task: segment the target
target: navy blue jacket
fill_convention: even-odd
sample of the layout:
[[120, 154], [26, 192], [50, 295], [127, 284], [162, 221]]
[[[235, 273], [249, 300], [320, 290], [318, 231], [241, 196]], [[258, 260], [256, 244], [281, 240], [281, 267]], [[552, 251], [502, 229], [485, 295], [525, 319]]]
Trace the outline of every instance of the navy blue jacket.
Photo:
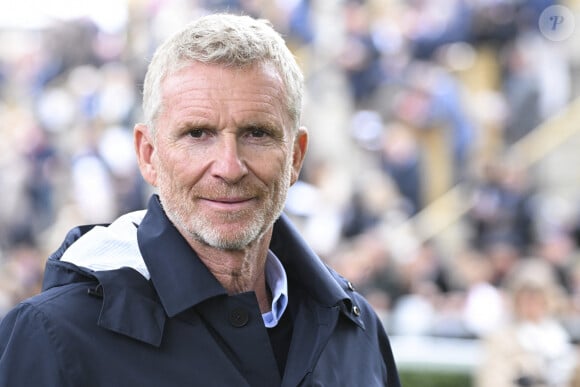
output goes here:
[[82, 387], [249, 386], [359, 386], [363, 387], [382, 386], [396, 387], [400, 385], [389, 341], [379, 320], [368, 304], [346, 281], [324, 265], [306, 245], [284, 215], [276, 222], [271, 247], [285, 267], [289, 283], [289, 307], [294, 320], [292, 337], [284, 374], [280, 376], [268, 333], [264, 325], [255, 295], [251, 292], [229, 296], [166, 217], [155, 196], [137, 230], [140, 251], [151, 277], [149, 281], [133, 268], [99, 271], [91, 271], [60, 260], [65, 250], [91, 227], [78, 227], [69, 232], [63, 244], [47, 263], [42, 293], [21, 303], [4, 318], [0, 326], [0, 387]]

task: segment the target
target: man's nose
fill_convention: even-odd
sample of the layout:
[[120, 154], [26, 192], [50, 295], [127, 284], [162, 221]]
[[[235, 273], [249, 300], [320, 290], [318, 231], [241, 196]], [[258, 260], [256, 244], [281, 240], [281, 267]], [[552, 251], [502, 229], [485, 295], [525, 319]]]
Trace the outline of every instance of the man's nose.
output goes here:
[[229, 183], [234, 183], [242, 179], [248, 172], [247, 166], [242, 154], [238, 141], [237, 136], [233, 135], [224, 135], [217, 144], [215, 158], [212, 167], [212, 175], [216, 177], [220, 178]]

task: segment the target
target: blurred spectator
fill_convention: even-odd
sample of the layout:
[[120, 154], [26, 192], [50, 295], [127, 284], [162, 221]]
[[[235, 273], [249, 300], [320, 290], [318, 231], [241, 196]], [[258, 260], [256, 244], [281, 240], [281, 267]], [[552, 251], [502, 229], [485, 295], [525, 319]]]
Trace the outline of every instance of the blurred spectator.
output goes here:
[[414, 0], [409, 2], [410, 6], [409, 10], [411, 25], [408, 34], [411, 44], [412, 55], [419, 60], [432, 59], [436, 52], [440, 47], [450, 43], [461, 41], [469, 41], [472, 37], [472, 31], [477, 22], [473, 20], [473, 9], [467, 4], [470, 2], [463, 0], [454, 0], [443, 3], [438, 3], [425, 0]]
[[476, 251], [468, 251], [464, 252], [458, 263], [461, 267], [462, 278], [465, 283], [463, 284], [465, 293], [462, 308], [462, 316], [463, 326], [466, 336], [479, 338], [485, 336], [498, 328], [505, 318], [505, 304], [503, 299], [501, 289], [494, 285], [497, 275], [497, 265], [487, 256]]
[[[397, 273], [400, 289], [394, 302], [389, 326], [393, 333], [404, 335], [439, 335], [459, 337], [464, 335], [452, 321], [453, 312], [446, 300], [454, 286], [450, 277], [450, 273], [447, 268], [435, 245], [432, 241], [427, 241], [417, 248], [410, 258], [405, 262], [399, 262]], [[387, 268], [382, 275], [393, 275], [393, 273], [387, 274], [387, 270], [393, 272], [392, 268]]]
[[406, 200], [408, 215], [414, 215], [424, 206], [423, 193], [423, 186], [421, 176], [421, 155], [418, 142], [410, 129], [402, 125], [393, 124], [385, 130], [380, 156], [381, 166], [384, 172], [391, 177], [397, 186], [400, 193]]
[[49, 139], [49, 134], [35, 126], [23, 129], [21, 156], [22, 169], [24, 182], [17, 206], [18, 215], [14, 214], [15, 218], [7, 234], [8, 238], [8, 246], [22, 244], [36, 245], [36, 235], [49, 227], [54, 220], [56, 215], [55, 185], [57, 181], [56, 175], [58, 164], [56, 149]]
[[35, 294], [40, 291], [40, 283], [44, 262], [44, 252], [26, 243], [22, 243], [14, 246], [7, 250], [7, 255], [8, 259], [0, 262], [0, 318], [18, 302]]
[[482, 250], [497, 243], [501, 243], [513, 246], [524, 254], [534, 241], [534, 226], [535, 210], [532, 199], [532, 190], [525, 171], [515, 166], [499, 162], [489, 162], [484, 168], [482, 180], [477, 182], [472, 192], [472, 205], [467, 217], [473, 228], [473, 245], [477, 248]]
[[513, 321], [485, 338], [484, 358], [478, 369], [476, 386], [481, 387], [526, 386], [545, 386], [564, 387], [569, 385], [573, 368], [577, 362], [575, 352], [568, 334], [557, 320], [558, 304], [562, 295], [557, 283], [553, 277], [549, 265], [541, 261], [529, 258], [516, 268], [507, 288], [513, 301]]
[[549, 263], [554, 273], [555, 278], [558, 284], [567, 294], [571, 294], [574, 290], [571, 274], [575, 261], [578, 257], [576, 255], [578, 248], [570, 234], [566, 232], [554, 232], [540, 236], [535, 250], [537, 256]]
[[281, 13], [284, 13], [287, 19], [288, 38], [291, 44], [307, 45], [312, 43], [315, 37], [315, 31], [313, 25], [314, 12], [312, 8], [313, 0], [298, 0], [294, 1], [283, 2], [285, 7], [288, 6], [288, 8], [284, 8]]
[[375, 228], [380, 224], [394, 211], [406, 211], [408, 207], [405, 202], [397, 186], [390, 177], [383, 174], [378, 171], [368, 171], [361, 174], [356, 181], [355, 187], [349, 200], [342, 213], [342, 231], [341, 236], [347, 239], [362, 234], [368, 230]]
[[389, 254], [387, 247], [379, 237], [376, 230], [369, 229], [362, 233], [342, 244], [340, 250], [330, 258], [328, 262], [353, 283], [357, 290], [364, 294], [372, 305], [383, 318], [385, 324], [389, 323], [391, 309], [400, 296], [404, 295], [407, 291], [398, 263]]
[[344, 7], [344, 21], [346, 33], [339, 58], [339, 63], [347, 78], [354, 104], [356, 109], [364, 109], [372, 98], [385, 79], [381, 63], [381, 57], [370, 30], [371, 25], [370, 20], [369, 10], [364, 1], [348, 0]]

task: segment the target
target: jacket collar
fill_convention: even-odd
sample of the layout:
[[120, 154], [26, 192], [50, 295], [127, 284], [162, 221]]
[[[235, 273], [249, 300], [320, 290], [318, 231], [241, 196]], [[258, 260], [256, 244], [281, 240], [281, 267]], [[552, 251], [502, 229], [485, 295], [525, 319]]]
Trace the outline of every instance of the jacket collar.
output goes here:
[[221, 295], [227, 295], [226, 291], [203, 263], [167, 217], [157, 196], [153, 196], [150, 200], [148, 210], [137, 231], [137, 237], [141, 253], [149, 271], [153, 284], [159, 296], [161, 302], [168, 316], [172, 317], [210, 298]]
[[323, 305], [329, 307], [335, 306], [344, 300], [350, 299], [350, 297], [341, 285], [346, 282], [338, 277], [335, 273], [326, 266], [316, 254], [307, 244], [299, 234], [286, 215], [283, 214], [275, 223], [270, 247], [283, 264], [286, 270], [288, 278], [299, 286], [309, 294], [316, 300]]
[[365, 325], [358, 306], [353, 298], [354, 288], [351, 283], [327, 266], [305, 242], [286, 215], [282, 214], [275, 224], [270, 247], [279, 258], [286, 269], [289, 281], [293, 282], [321, 305], [327, 308], [338, 307], [344, 316], [359, 326], [364, 329]]

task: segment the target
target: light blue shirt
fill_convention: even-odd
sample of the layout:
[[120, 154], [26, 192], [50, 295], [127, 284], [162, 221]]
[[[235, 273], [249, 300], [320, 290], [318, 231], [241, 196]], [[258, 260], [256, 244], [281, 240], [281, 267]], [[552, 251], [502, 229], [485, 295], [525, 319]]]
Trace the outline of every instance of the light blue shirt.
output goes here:
[[284, 268], [280, 261], [272, 251], [269, 251], [267, 257], [265, 270], [267, 286], [269, 286], [272, 297], [271, 311], [262, 314], [265, 326], [268, 328], [272, 328], [276, 326], [280, 320], [287, 306], [288, 302], [287, 276]]

